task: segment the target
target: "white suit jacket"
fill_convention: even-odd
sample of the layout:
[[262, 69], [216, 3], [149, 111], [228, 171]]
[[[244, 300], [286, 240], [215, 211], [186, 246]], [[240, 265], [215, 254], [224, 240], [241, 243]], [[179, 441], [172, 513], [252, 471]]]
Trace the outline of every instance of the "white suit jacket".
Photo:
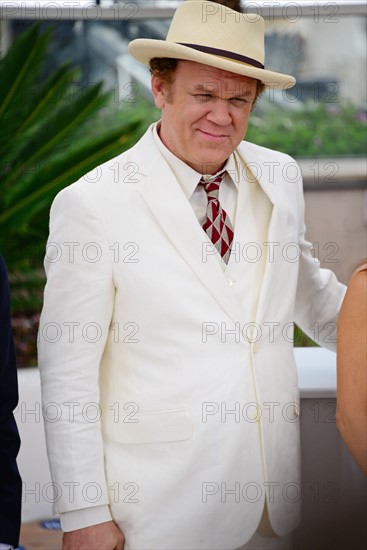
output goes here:
[[[54, 485], [56, 511], [62, 512], [107, 505], [126, 537], [126, 549], [232, 549], [243, 545], [256, 531], [266, 499], [274, 532], [284, 535], [297, 527], [301, 496], [299, 424], [299, 396], [292, 341], [292, 322], [297, 322], [307, 333], [317, 334], [321, 344], [334, 348], [336, 320], [345, 289], [330, 271], [320, 269], [305, 240], [302, 185], [298, 165], [288, 156], [243, 141], [236, 152], [247, 164], [272, 206], [265, 242], [252, 244], [241, 222], [241, 190], [246, 183], [240, 180], [235, 234], [236, 252], [223, 272], [185, 195], [156, 147], [150, 129], [132, 149], [106, 163], [60, 193], [52, 206], [49, 239], [45, 263], [48, 278], [39, 333], [39, 357], [49, 458]], [[246, 299], [254, 291], [249, 269], [257, 249], [266, 267], [259, 288], [255, 319], [246, 313]], [[256, 204], [251, 215], [256, 219]]]

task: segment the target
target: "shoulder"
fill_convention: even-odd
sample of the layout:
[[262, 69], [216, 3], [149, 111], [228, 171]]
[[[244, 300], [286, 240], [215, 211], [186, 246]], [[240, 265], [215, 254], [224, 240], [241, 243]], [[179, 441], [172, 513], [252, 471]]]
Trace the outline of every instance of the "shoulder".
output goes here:
[[121, 194], [128, 194], [135, 191], [140, 182], [156, 163], [159, 159], [159, 152], [156, 147], [152, 135], [151, 127], [150, 126], [143, 136], [139, 139], [135, 145], [83, 175], [80, 179], [61, 190], [56, 197], [54, 202], [65, 201], [82, 201], [88, 203], [103, 201]]
[[363, 273], [362, 274], [359, 278], [365, 278], [367, 274], [367, 260], [363, 260], [356, 268], [352, 274], [351, 279], [351, 280], [356, 277], [359, 273]]
[[275, 150], [246, 141], [242, 141], [238, 147], [241, 154], [246, 155], [257, 157], [266, 161], [266, 159], [274, 159], [280, 162], [287, 163], [291, 162], [297, 164], [295, 160], [289, 155]]
[[367, 291], [367, 263], [361, 266], [353, 273], [348, 286], [348, 291], [351, 297], [357, 302], [359, 302], [358, 306], [361, 306], [361, 309], [365, 310], [365, 301], [361, 298], [366, 297]]
[[363, 261], [354, 271], [351, 276], [348, 285], [346, 300], [352, 300], [356, 302], [356, 304], [363, 306], [363, 309], [365, 309], [365, 300], [363, 300], [367, 293], [367, 262]]
[[237, 152], [242, 160], [253, 173], [258, 180], [267, 190], [273, 194], [273, 198], [280, 197], [284, 204], [289, 204], [290, 209], [294, 209], [295, 202], [301, 217], [303, 214], [303, 185], [301, 169], [297, 162], [290, 156], [284, 153], [248, 142], [244, 141], [237, 147]]
[[253, 166], [257, 167], [258, 175], [269, 181], [275, 180], [279, 183], [282, 181], [293, 186], [302, 182], [302, 177], [301, 170], [295, 159], [284, 153], [248, 142], [244, 141], [238, 146], [237, 151], [249, 167]]
[[339, 323], [343, 329], [345, 324], [350, 327], [354, 324], [354, 327], [361, 327], [366, 321], [367, 313], [366, 309], [367, 291], [367, 265], [362, 266], [353, 273], [349, 282], [346, 294], [342, 306], [339, 319]]

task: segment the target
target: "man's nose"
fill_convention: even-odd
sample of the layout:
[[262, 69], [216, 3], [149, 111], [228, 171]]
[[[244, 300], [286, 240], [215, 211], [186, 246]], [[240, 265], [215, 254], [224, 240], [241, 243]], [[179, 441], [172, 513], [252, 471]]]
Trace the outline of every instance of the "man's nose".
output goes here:
[[230, 107], [227, 101], [219, 98], [213, 103], [212, 107], [208, 113], [207, 118], [209, 121], [221, 126], [226, 126], [230, 124], [232, 120], [229, 109]]

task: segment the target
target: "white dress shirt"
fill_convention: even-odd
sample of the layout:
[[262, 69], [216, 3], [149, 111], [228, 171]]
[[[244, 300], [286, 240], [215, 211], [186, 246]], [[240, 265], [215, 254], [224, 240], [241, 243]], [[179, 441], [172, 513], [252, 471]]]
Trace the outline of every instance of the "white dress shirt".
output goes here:
[[[206, 218], [207, 199], [207, 195], [203, 186], [198, 187], [199, 181], [203, 175], [196, 171], [172, 153], [163, 143], [159, 137], [158, 131], [159, 127], [159, 121], [153, 128], [153, 134], [156, 144], [165, 160], [171, 169], [190, 203], [201, 225], [205, 222]], [[222, 207], [230, 218], [233, 229], [235, 226], [235, 220], [238, 190], [238, 178], [236, 175], [238, 171], [233, 153], [231, 155], [224, 166], [218, 173], [226, 171], [220, 185], [218, 198]]]

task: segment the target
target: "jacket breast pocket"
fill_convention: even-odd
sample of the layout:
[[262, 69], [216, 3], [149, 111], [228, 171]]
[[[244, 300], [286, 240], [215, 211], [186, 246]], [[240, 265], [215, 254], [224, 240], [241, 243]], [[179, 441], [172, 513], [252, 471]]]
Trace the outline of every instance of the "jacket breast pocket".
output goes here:
[[113, 423], [109, 430], [113, 440], [119, 443], [126, 444], [157, 443], [181, 441], [189, 439], [193, 433], [193, 424], [190, 412], [187, 408], [148, 412], [138, 412], [131, 418], [122, 422]]

